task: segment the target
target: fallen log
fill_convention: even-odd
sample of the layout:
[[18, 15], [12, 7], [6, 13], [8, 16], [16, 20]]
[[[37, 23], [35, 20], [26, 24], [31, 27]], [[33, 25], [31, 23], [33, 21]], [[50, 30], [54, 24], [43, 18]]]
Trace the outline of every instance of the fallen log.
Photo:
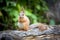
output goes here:
[[[47, 40], [48, 39], [48, 35], [50, 35], [49, 37], [55, 40], [55, 39], [60, 39], [60, 25], [52, 26], [48, 30], [45, 30], [45, 31], [41, 32], [38, 30], [38, 28], [33, 28], [34, 29], [28, 30], [29, 31], [7, 30], [7, 31], [0, 31], [0, 40], [3, 38], [7, 39], [9, 37], [12, 40], [12, 39], [15, 39], [15, 40], [28, 40], [28, 39], [31, 39], [32, 40], [32, 39], [39, 39], [40, 40], [39, 38], [43, 37], [42, 38], [45, 38]], [[54, 37], [52, 38], [51, 35]], [[43, 40], [43, 39], [40, 39]], [[53, 35], [52, 34], [53, 34]], [[11, 38], [10, 37], [11, 37]]]

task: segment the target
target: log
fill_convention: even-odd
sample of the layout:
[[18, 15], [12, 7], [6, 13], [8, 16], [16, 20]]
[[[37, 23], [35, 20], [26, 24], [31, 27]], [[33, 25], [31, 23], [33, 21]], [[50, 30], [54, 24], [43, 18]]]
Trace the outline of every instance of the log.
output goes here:
[[22, 31], [14, 30], [0, 31], [0, 40], [3, 39], [9, 40], [7, 39], [12, 40], [29, 40], [27, 39], [32, 40], [59, 40], [60, 38], [60, 25], [54, 25], [56, 26], [51, 26], [49, 29], [42, 32], [39, 31], [38, 28], [34, 28], [30, 30], [26, 31]]

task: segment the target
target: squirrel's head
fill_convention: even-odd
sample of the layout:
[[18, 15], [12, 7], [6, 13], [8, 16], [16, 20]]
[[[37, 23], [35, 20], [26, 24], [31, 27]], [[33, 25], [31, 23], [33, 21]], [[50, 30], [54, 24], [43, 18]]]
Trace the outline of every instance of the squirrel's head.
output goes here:
[[25, 14], [24, 11], [25, 10], [21, 10], [19, 15], [22, 19], [23, 18]]

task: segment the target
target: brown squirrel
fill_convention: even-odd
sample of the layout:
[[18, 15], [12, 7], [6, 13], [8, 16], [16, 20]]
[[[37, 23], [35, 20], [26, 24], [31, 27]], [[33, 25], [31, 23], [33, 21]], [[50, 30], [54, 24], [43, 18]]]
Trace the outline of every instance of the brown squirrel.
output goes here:
[[39, 23], [38, 26], [39, 30], [42, 31], [47, 30], [48, 29], [48, 25], [47, 25], [43, 23]]
[[19, 15], [18, 20], [18, 26], [19, 30], [23, 30], [27, 31], [29, 28], [30, 21], [28, 17], [25, 15], [24, 10], [25, 9], [22, 9]]
[[29, 26], [31, 28], [29, 29], [37, 28], [41, 31], [47, 30], [48, 29], [48, 25], [43, 23], [36, 23], [34, 24], [33, 24]]

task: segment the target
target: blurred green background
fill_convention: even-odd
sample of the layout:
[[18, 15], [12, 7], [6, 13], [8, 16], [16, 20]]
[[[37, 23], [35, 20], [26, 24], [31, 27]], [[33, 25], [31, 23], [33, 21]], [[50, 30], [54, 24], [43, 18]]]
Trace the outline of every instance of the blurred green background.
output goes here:
[[0, 5], [1, 3], [0, 8], [0, 12], [1, 10], [0, 15], [0, 23], [5, 24], [7, 25], [5, 29], [11, 28], [12, 29], [16, 29], [17, 27], [18, 18], [21, 8], [24, 7], [24, 9], [26, 16], [28, 16], [30, 20], [30, 24], [37, 23], [37, 22], [46, 23], [48, 24], [48, 21], [46, 17], [46, 13], [45, 12], [49, 10], [48, 7], [48, 6], [45, 0], [0, 0]]

